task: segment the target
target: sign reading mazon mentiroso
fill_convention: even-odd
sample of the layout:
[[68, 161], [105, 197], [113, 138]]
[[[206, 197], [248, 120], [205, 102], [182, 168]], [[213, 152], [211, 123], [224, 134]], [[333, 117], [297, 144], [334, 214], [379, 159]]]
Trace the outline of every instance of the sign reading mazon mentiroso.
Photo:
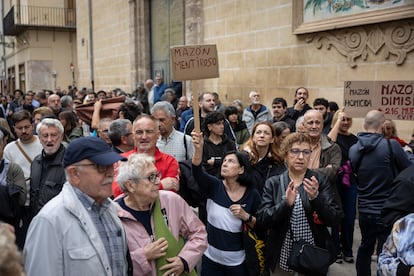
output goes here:
[[354, 117], [365, 117], [367, 112], [374, 109], [383, 111], [387, 119], [406, 120], [414, 120], [414, 81], [344, 81], [344, 105], [346, 112], [347, 112]]
[[219, 72], [217, 50], [216, 45], [189, 45], [187, 46], [174, 46], [170, 48], [171, 58], [172, 79], [177, 81], [206, 79], [219, 77]]

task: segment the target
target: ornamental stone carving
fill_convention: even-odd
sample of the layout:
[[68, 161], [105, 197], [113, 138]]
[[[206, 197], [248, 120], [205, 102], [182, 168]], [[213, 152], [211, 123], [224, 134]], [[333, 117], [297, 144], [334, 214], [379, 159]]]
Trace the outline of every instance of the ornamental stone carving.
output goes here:
[[385, 54], [381, 57], [385, 59], [390, 59], [390, 56], [395, 56], [395, 64], [400, 65], [405, 62], [408, 53], [414, 50], [414, 20], [402, 20], [397, 22], [369, 25], [358, 27], [314, 33], [306, 37], [306, 41], [315, 45], [317, 49], [323, 49], [324, 45], [329, 51], [332, 47], [347, 59], [349, 66], [353, 68], [357, 66], [357, 60], [361, 59], [366, 62], [368, 55], [374, 55], [379, 59], [381, 58], [378, 54], [382, 48]]

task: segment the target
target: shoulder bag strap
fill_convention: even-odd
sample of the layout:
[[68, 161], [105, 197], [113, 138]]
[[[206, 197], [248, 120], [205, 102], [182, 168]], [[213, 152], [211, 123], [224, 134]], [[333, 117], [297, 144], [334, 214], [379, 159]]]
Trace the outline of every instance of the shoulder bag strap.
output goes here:
[[391, 139], [387, 139], [387, 141], [390, 153], [390, 163], [393, 179], [396, 177], [396, 172], [394, 164], [394, 160], [392, 147], [390, 140]]
[[[164, 215], [161, 209], [160, 201], [159, 196], [155, 202], [153, 213], [154, 217], [154, 230], [156, 238], [164, 237], [168, 242], [168, 248], [165, 256], [161, 257], [156, 260], [157, 275], [160, 276], [165, 272], [160, 270], [160, 266], [161, 267], [169, 262], [165, 259], [177, 256], [183, 247], [184, 247], [185, 241], [180, 235], [178, 240], [175, 238], [168, 227], [167, 223], [166, 214]], [[194, 269], [189, 273], [182, 273], [182, 275], [186, 275], [195, 276], [197, 275]]]
[[183, 140], [185, 151], [185, 159], [189, 159], [188, 156], [188, 152], [186, 139], [186, 135], [187, 134], [183, 133], [184, 134], [183, 136]]
[[32, 160], [27, 154], [22, 147], [18, 141], [15, 142], [16, 145], [27, 160], [31, 165], [32, 161]]

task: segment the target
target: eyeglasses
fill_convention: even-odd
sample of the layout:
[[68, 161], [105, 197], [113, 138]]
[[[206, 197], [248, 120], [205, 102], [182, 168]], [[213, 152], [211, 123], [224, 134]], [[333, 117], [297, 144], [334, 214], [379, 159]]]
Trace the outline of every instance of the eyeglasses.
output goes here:
[[312, 152], [312, 150], [308, 149], [301, 150], [296, 148], [291, 148], [289, 152], [293, 155], [296, 156], [300, 156], [301, 152], [302, 153], [304, 157], [309, 157]]
[[143, 178], [146, 179], [150, 182], [150, 183], [155, 184], [159, 183], [157, 181], [161, 179], [162, 175], [162, 173], [158, 171], [154, 173], [153, 173], [146, 177]]
[[113, 170], [113, 165], [108, 165], [106, 166], [93, 163], [90, 163], [86, 164], [76, 164], [72, 166], [94, 166], [98, 172], [102, 174], [107, 172], [108, 170], [112, 168]]

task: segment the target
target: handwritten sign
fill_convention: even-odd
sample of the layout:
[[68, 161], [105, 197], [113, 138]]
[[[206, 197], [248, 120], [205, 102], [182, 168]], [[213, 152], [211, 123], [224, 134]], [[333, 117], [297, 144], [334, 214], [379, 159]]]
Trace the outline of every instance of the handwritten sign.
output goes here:
[[347, 112], [354, 117], [364, 117], [368, 111], [375, 109], [383, 111], [387, 119], [406, 120], [414, 120], [414, 81], [344, 81], [344, 105]]
[[188, 46], [174, 46], [170, 48], [171, 58], [172, 79], [177, 81], [205, 79], [219, 77], [219, 72], [217, 50], [216, 45], [190, 45]]

